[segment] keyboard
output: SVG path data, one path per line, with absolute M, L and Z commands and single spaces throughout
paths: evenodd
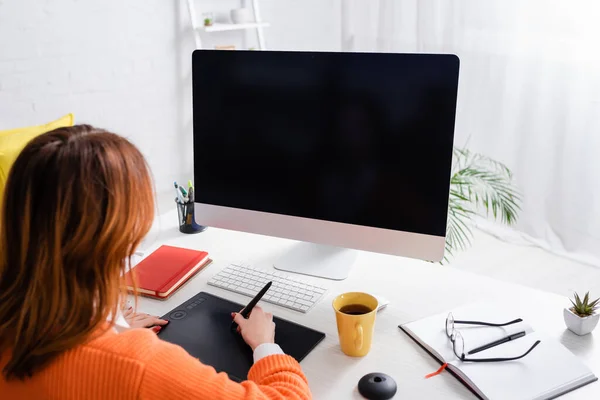
M 249 265 L 240 263 L 230 265 L 212 277 L 208 282 L 209 285 L 251 297 L 254 297 L 270 280 L 273 284 L 261 300 L 267 302 L 294 310 L 303 313 L 308 312 L 314 304 L 316 304 L 326 292 L 325 288 L 309 284 L 279 271 L 271 271 L 255 268 Z

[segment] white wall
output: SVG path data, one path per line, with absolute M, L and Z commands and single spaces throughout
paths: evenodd
M 192 177 L 191 73 L 190 62 L 194 45 L 185 0 L 0 0 L 0 130 L 42 123 L 74 111 L 77 123 L 89 123 L 125 135 L 138 145 L 146 156 L 153 171 L 158 193 L 170 190 L 173 180 L 186 180 Z M 267 46 L 273 49 L 308 50 L 340 50 L 340 0 L 260 0 L 263 19 L 272 23 L 272 27 L 265 30 Z M 228 18 L 229 9 L 239 7 L 241 2 L 237 0 L 196 0 L 197 12 L 216 11 L 217 18 Z M 239 48 L 256 46 L 256 38 L 252 33 L 231 32 L 214 34 L 210 39 L 216 44 L 236 44 Z
M 185 167 L 177 155 L 182 140 L 187 136 L 180 121 L 183 108 L 178 70 L 183 39 L 178 2 L 159 0 L 130 1 L 112 0 L 95 1 L 55 0 L 42 2 L 33 0 L 0 0 L 0 129 L 43 123 L 69 112 L 74 112 L 77 123 L 90 123 L 130 137 L 146 155 L 155 175 L 159 189 L 163 182 L 172 181 Z

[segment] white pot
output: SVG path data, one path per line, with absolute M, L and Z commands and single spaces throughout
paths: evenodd
M 248 23 L 252 22 L 253 17 L 252 12 L 249 8 L 240 8 L 238 9 L 232 9 L 230 12 L 231 19 L 233 23 L 238 24 Z
M 600 314 L 594 314 L 590 316 L 586 317 L 580 317 L 574 313 L 568 308 L 565 308 L 563 314 L 565 322 L 569 330 L 580 336 L 588 334 L 592 332 L 598 323 L 600 318 Z

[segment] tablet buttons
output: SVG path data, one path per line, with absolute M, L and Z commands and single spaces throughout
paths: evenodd
M 170 314 L 169 317 L 170 319 L 175 320 L 183 319 L 187 314 L 185 311 L 179 310 Z

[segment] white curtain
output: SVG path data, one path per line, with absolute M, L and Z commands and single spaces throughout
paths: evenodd
M 591 0 L 342 0 L 342 49 L 348 51 L 453 53 L 461 58 L 461 66 L 455 143 L 486 154 L 505 163 L 513 170 L 517 184 L 523 194 L 523 204 L 517 228 L 519 238 L 532 241 L 555 252 L 581 261 L 600 266 L 600 1 Z M 507 230 L 495 229 L 499 235 L 506 235 Z M 514 240 L 517 232 L 508 235 Z

